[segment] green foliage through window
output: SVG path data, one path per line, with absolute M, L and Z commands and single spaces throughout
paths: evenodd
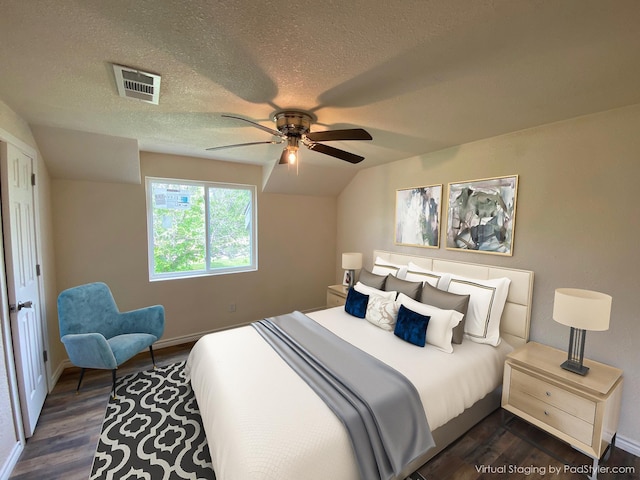
M 147 178 L 147 191 L 149 215 L 150 275 L 151 279 L 252 270 L 256 270 L 255 237 L 255 187 L 248 186 Z

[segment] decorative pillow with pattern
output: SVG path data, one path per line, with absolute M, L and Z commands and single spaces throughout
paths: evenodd
M 392 299 L 387 299 L 380 296 L 374 295 L 370 296 L 366 311 L 365 319 L 371 323 L 385 330 L 393 331 L 396 323 L 399 306 L 401 305 Z

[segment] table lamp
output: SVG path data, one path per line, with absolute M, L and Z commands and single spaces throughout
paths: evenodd
M 353 253 L 342 253 L 342 268 L 348 271 L 348 286 L 349 288 L 353 287 L 354 283 L 355 271 L 362 268 L 362 253 Z
M 583 365 L 586 330 L 597 331 L 606 331 L 609 327 L 612 297 L 603 293 L 587 290 L 568 288 L 558 288 L 555 292 L 553 312 L 553 319 L 557 322 L 571 327 L 567 361 L 561 364 L 562 368 L 581 375 L 586 375 L 589 368 Z

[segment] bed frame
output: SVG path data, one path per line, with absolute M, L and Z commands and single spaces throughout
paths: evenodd
M 500 329 L 501 337 L 514 348 L 523 345 L 529 340 L 530 323 L 534 277 L 534 272 L 529 271 L 426 257 L 379 250 L 373 250 L 372 269 L 378 257 L 389 262 L 405 265 L 412 262 L 426 269 L 480 279 L 489 279 L 506 277 L 511 279 L 510 288 L 501 320 Z M 487 416 L 500 407 L 502 386 L 500 386 L 464 412 L 432 432 L 436 446 L 425 455 L 411 464 L 403 474 L 404 478 L 419 468 Z

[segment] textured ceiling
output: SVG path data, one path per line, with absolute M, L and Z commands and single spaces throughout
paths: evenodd
M 266 191 L 337 194 L 357 170 L 459 144 L 595 112 L 640 103 L 640 2 L 636 0 L 495 0 L 352 0 L 348 1 L 190 0 L 176 1 L 144 0 L 2 0 L 0 14 L 0 98 L 33 127 L 39 146 L 55 177 L 64 169 L 56 165 L 62 153 L 46 151 L 56 128 L 137 140 L 139 150 L 179 154 L 264 165 Z M 272 113 L 285 108 L 305 109 L 318 117 L 312 130 L 363 127 L 374 136 L 371 142 L 334 142 L 330 145 L 363 155 L 367 160 L 355 166 L 303 148 L 299 175 L 294 175 L 284 166 L 274 166 L 282 147 L 274 144 L 207 152 L 207 147 L 272 139 L 267 133 L 242 122 L 221 118 L 222 113 L 239 115 L 273 128 Z M 146 70 L 163 76 L 159 106 L 118 97 L 110 62 Z M 85 169 L 105 159 L 68 153 L 65 168 L 82 161 Z

